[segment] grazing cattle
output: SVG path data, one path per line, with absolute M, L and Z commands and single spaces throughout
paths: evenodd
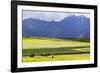
M 40 56 L 47 57 L 47 56 L 51 56 L 53 60 L 54 56 L 55 55 L 47 54 L 40 54 Z
M 41 54 L 35 55 L 37 54 L 31 54 L 29 57 L 41 56 L 44 57 L 51 56 L 53 60 L 54 56 L 55 55 L 47 54 Z
M 40 54 L 40 56 L 44 56 L 45 57 L 50 56 L 50 54 Z
M 30 57 L 35 57 L 35 54 L 31 54 Z
M 55 56 L 52 56 L 52 60 L 54 57 Z

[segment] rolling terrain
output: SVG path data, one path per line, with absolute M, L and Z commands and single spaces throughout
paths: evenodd
M 90 50 L 90 44 L 88 39 L 64 39 L 60 38 L 62 39 L 55 38 L 57 39 L 53 38 L 23 38 L 23 62 L 37 62 L 41 61 L 39 62 L 44 61 L 54 61 L 69 60 L 87 60 L 91 57 L 89 56 Z

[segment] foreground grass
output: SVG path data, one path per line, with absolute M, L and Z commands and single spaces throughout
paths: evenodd
M 52 56 L 43 57 L 39 56 L 33 57 L 23 57 L 23 62 L 39 62 L 52 61 L 58 61 L 71 60 L 89 60 L 90 59 L 90 55 L 88 54 L 80 54 L 82 55 L 78 54 L 73 54 L 75 55 L 57 55 L 53 57 L 55 58 L 52 58 Z
M 89 60 L 90 58 L 90 54 L 89 56 L 90 50 L 90 44 L 88 40 L 89 39 L 64 39 L 66 38 L 62 39 L 48 38 L 23 38 L 23 48 L 22 52 L 23 56 L 23 60 L 21 61 L 26 62 L 39 62 L 43 61 L 41 62 L 46 61 L 55 61 L 70 60 Z M 46 57 L 40 56 L 40 54 L 50 54 L 50 56 L 44 56 Z M 32 57 L 29 56 L 33 54 L 36 54 L 34 55 L 36 56 Z M 55 58 L 52 58 L 52 54 L 54 57 Z

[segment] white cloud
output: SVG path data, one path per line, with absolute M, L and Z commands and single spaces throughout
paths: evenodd
M 89 17 L 89 14 L 77 13 L 71 13 L 67 12 L 69 13 L 65 12 L 67 13 L 61 12 L 53 12 L 39 11 L 23 11 L 23 20 L 26 19 L 31 18 L 43 20 L 48 21 L 60 21 L 64 19 L 65 17 L 73 15 L 79 16 L 77 15 L 83 15 L 87 17 Z

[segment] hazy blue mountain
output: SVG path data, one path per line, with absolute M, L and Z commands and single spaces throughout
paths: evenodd
M 90 19 L 84 16 L 73 16 L 75 15 L 71 16 L 65 18 L 59 22 L 53 21 L 45 21 L 37 19 L 30 18 L 28 19 L 23 20 L 22 25 L 23 29 L 22 30 L 23 36 L 38 37 L 53 37 L 68 38 L 89 38 L 90 36 Z

